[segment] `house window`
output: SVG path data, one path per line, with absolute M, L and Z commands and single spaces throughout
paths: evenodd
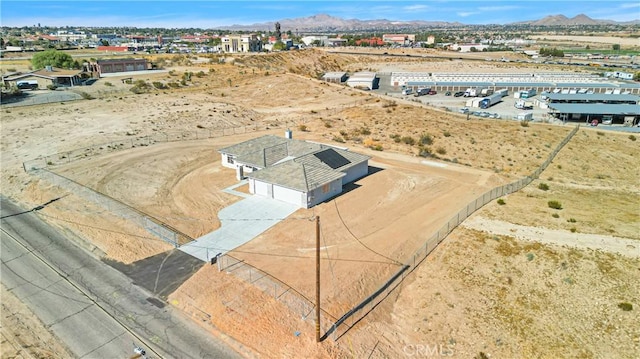
M 234 164 L 234 160 L 232 155 L 227 155 L 227 162 L 230 164 Z
M 330 184 L 326 184 L 322 186 L 322 192 L 324 193 L 328 193 L 330 190 Z

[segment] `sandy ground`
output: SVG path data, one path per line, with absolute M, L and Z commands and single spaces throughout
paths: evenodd
M 23 172 L 21 162 L 44 155 L 112 141 L 167 133 L 216 131 L 241 126 L 276 134 L 292 127 L 295 137 L 335 143 L 373 156 L 372 166 L 382 169 L 359 181 L 355 189 L 310 211 L 303 210 L 233 253 L 281 279 L 306 295 L 312 296 L 310 252 L 314 240 L 309 216 L 321 215 L 324 247 L 323 305 L 335 317 L 376 287 L 395 268 L 394 260 L 405 260 L 430 233 L 481 192 L 532 172 L 571 129 L 567 127 L 488 120 L 465 121 L 464 116 L 373 97 L 367 93 L 308 79 L 322 70 L 366 68 L 389 69 L 400 60 L 303 51 L 269 56 L 237 57 L 234 64 L 174 64 L 175 74 L 143 75 L 146 81 L 174 81 L 184 71 L 205 72 L 186 88 L 133 95 L 115 78 L 105 87 L 103 79 L 85 90 L 97 96 L 95 100 L 2 110 L 2 193 L 30 207 L 67 193 Z M 213 325 L 260 357 L 415 357 L 418 349 L 436 345 L 461 357 L 472 357 L 482 351 L 498 357 L 610 357 L 613 352 L 629 358 L 637 351 L 639 334 L 631 319 L 639 302 L 636 277 L 638 258 L 618 255 L 606 248 L 599 250 L 557 247 L 557 241 L 528 242 L 540 227 L 572 234 L 605 235 L 615 241 L 638 240 L 640 191 L 637 180 L 637 144 L 628 135 L 582 129 L 537 182 L 505 199 L 506 205 L 489 204 L 477 215 L 478 227 L 457 229 L 385 302 L 337 342 L 314 343 L 313 325 L 293 314 L 279 301 L 232 276 L 207 265 L 170 297 L 170 302 L 190 314 L 205 327 Z M 233 171 L 221 169 L 217 149 L 256 136 L 254 132 L 210 139 L 161 144 L 104 154 L 57 167 L 53 170 L 158 217 L 193 237 L 217 228 L 216 211 L 239 199 L 219 191 L 236 181 Z M 95 247 L 104 256 L 127 263 L 167 250 L 169 245 L 72 194 L 41 211 L 48 221 Z M 421 65 L 435 71 L 473 71 L 467 62 L 431 62 Z M 421 147 L 432 155 L 419 158 L 420 146 L 393 139 L 411 137 L 415 142 L 428 133 L 432 143 Z M 557 199 L 564 205 L 557 218 L 545 202 Z M 620 302 L 634 303 L 633 312 L 622 312 L 616 305 Z M 485 71 L 510 71 L 502 63 Z M 549 191 L 536 189 L 539 182 L 549 183 Z M 420 65 L 412 60 L 403 66 L 417 70 Z M 423 161 L 437 162 L 445 167 L 427 166 Z M 280 256 L 275 261 L 260 253 Z M 384 151 L 372 151 L 376 143 Z M 511 235 L 499 234 L 506 227 Z

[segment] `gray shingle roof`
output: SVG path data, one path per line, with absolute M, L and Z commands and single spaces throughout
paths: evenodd
M 247 175 L 252 178 L 284 187 L 306 192 L 345 176 L 348 169 L 371 158 L 365 155 L 316 143 L 279 137 L 272 135 L 266 135 L 218 150 L 220 153 L 234 155 L 238 163 L 254 166 L 260 169 Z
M 303 192 L 307 192 L 338 179 L 346 175 L 345 173 L 317 166 L 307 165 L 293 161 L 288 161 L 283 163 L 248 174 L 248 177 Z

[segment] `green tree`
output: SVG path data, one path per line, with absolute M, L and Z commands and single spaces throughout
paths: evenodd
M 79 63 L 73 60 L 72 56 L 66 53 L 60 51 L 54 50 L 46 50 L 48 51 L 41 52 L 34 55 L 31 62 L 34 69 L 41 69 L 50 66 L 62 68 L 79 68 Z
M 100 42 L 102 46 L 109 46 L 109 42 L 107 40 L 103 39 L 101 39 Z
M 613 43 L 612 48 L 614 51 L 619 51 L 620 49 L 620 44 L 614 44 Z
M 279 51 L 284 50 L 286 45 L 281 41 L 277 41 L 273 46 L 273 51 Z

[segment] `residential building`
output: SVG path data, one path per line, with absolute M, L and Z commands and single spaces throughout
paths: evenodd
M 220 151 L 223 167 L 234 168 L 239 178 L 248 178 L 250 193 L 271 198 L 296 205 L 302 208 L 309 208 L 340 194 L 344 185 L 367 175 L 369 156 L 364 155 L 328 145 L 291 139 L 291 131 L 286 131 L 286 137 L 267 135 L 218 150 Z

